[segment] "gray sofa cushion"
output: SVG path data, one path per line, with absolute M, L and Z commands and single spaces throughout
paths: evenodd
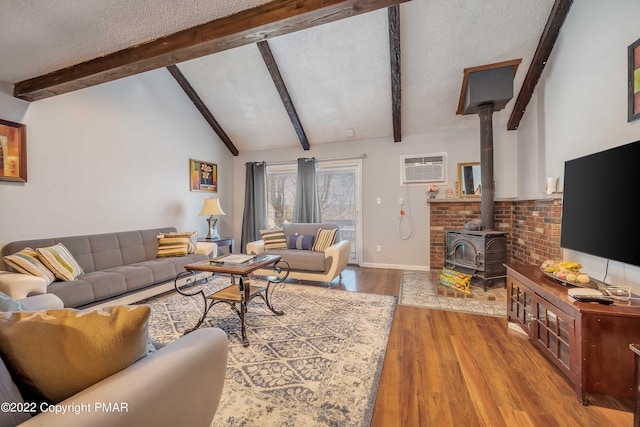
M 288 262 L 291 270 L 301 271 L 322 272 L 327 271 L 330 266 L 330 258 L 326 262 L 324 254 L 325 253 L 305 250 L 287 249 L 274 249 L 267 252 L 265 252 L 271 255 L 281 255 L 286 262 Z
M 202 261 L 208 259 L 207 255 L 197 254 L 188 254 L 190 255 L 176 257 L 164 258 L 162 259 L 173 263 L 174 267 L 175 267 L 176 275 L 180 272 L 184 271 L 184 266 L 195 262 Z
M 165 259 L 155 259 L 133 264 L 133 266 L 149 268 L 153 276 L 153 282 L 160 283 L 175 278 L 177 273 L 174 263 L 170 261 L 170 257 Z
M 151 283 L 157 283 L 154 279 L 152 271 L 149 267 L 142 265 L 126 265 L 105 270 L 105 272 L 112 272 L 121 274 L 124 278 L 126 291 L 131 291 L 143 288 L 147 286 Z
M 158 258 L 134 264 L 132 266 L 139 266 L 149 268 L 153 275 L 153 279 L 156 283 L 163 282 L 174 279 L 178 273 L 184 271 L 184 267 L 185 265 L 209 259 L 206 255 L 200 254 L 190 254 L 186 256 L 176 257 L 166 257 Z
M 123 275 L 115 272 L 104 272 L 100 271 L 85 274 L 72 281 L 57 281 L 48 286 L 47 292 L 58 296 L 64 303 L 65 307 L 79 307 L 126 293 L 125 279 Z

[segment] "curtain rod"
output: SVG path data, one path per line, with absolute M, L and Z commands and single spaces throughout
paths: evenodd
M 366 158 L 366 154 L 363 153 L 362 155 L 356 156 L 332 157 L 334 158 L 319 158 L 315 160 L 317 161 L 334 161 L 343 160 L 362 159 Z M 267 166 L 274 165 L 294 164 L 297 163 L 297 160 L 290 160 L 288 161 L 267 162 Z

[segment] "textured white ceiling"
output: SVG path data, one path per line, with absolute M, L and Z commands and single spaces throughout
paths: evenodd
M 53 71 L 151 40 L 268 2 L 268 0 L 179 0 L 0 0 L 0 58 L 12 58 L 12 61 L 0 61 L 0 80 L 13 83 Z
M 474 0 L 413 0 L 400 5 L 402 82 L 402 131 L 404 135 L 422 133 L 437 129 L 477 125 L 477 117 L 455 115 L 464 68 L 522 58 L 514 83 L 514 93 L 518 94 L 554 0 L 496 0 L 481 2 Z M 311 145 L 353 139 L 388 137 L 392 134 L 388 26 L 386 10 L 380 10 L 268 40 L 269 44 Z M 68 0 L 0 0 L 0 59 L 0 81 L 14 83 L 128 47 L 266 2 L 262 0 L 210 1 L 202 0 L 94 0 L 90 1 Z M 180 69 L 240 151 L 282 147 L 301 147 L 297 137 L 256 45 L 249 45 L 179 64 Z M 512 100 L 505 110 L 494 115 L 494 124 L 505 123 L 514 104 Z M 355 137 L 347 137 L 347 129 L 355 130 Z

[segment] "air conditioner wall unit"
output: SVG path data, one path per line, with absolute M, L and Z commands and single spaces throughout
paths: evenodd
M 430 154 L 422 154 L 401 156 L 401 184 L 445 183 L 446 179 L 446 153 L 432 153 Z

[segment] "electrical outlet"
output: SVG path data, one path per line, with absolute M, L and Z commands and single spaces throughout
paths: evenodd
M 381 203 L 381 199 L 382 198 L 378 197 L 376 199 L 376 204 L 380 205 Z
M 381 245 L 377 245 L 376 247 L 376 251 L 379 252 L 381 252 Z
M 399 203 L 401 206 L 404 202 L 404 201 L 403 197 L 400 197 L 399 199 Z

